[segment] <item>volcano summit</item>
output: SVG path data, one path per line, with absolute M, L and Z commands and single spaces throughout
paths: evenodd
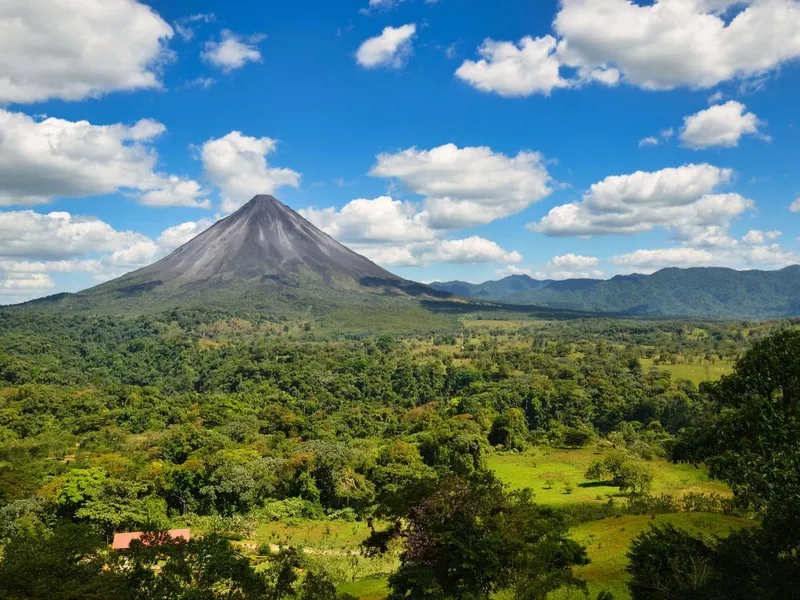
M 252 311 L 266 310 L 274 314 L 305 312 L 327 312 L 331 309 L 377 296 L 386 297 L 446 298 L 452 294 L 400 278 L 344 246 L 272 196 L 259 194 L 242 207 L 157 262 L 85 291 L 28 303 L 41 306 L 57 302 L 66 309 L 74 308 L 84 312 L 147 312 L 183 306 L 208 305 Z

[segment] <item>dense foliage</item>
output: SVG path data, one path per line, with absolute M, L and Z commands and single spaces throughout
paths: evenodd
M 400 567 L 390 582 L 395 597 L 484 598 L 501 589 L 517 598 L 538 598 L 562 586 L 580 586 L 571 568 L 587 561 L 583 550 L 565 537 L 569 514 L 538 506 L 530 495 L 507 491 L 485 470 L 488 452 L 517 452 L 538 444 L 574 448 L 597 444 L 608 447 L 609 460 L 592 467 L 592 474 L 638 497 L 649 488 L 647 460 L 676 451 L 703 458 L 683 442 L 683 432 L 708 420 L 720 395 L 659 368 L 724 365 L 738 359 L 748 345 L 792 324 L 719 324 L 595 320 L 511 322 L 476 315 L 451 332 L 407 335 L 338 335 L 311 319 L 290 321 L 247 320 L 212 311 L 187 310 L 142 317 L 43 317 L 0 311 L 0 574 L 15 587 L 2 590 L 10 598 L 41 598 L 56 577 L 63 579 L 64 598 L 107 597 L 114 585 L 146 590 L 136 597 L 176 597 L 163 589 L 196 589 L 196 598 L 335 598 L 332 580 L 324 571 L 291 558 L 299 553 L 244 548 L 236 543 L 257 523 L 298 519 L 362 519 L 374 525 L 369 552 L 397 551 Z M 106 546 L 115 531 L 157 530 L 186 525 L 202 535 L 185 547 L 155 540 L 121 559 Z M 757 510 L 768 509 L 767 488 L 753 487 L 750 494 L 721 461 L 714 466 Z M 221 561 L 212 568 L 201 564 L 197 549 Z M 197 572 L 212 569 L 217 579 L 207 582 Z M 152 564 L 176 565 L 153 572 Z
M 796 598 L 800 592 L 800 516 L 797 509 L 800 496 L 800 351 L 800 332 L 789 331 L 760 342 L 737 364 L 734 374 L 706 387 L 706 405 L 701 417 L 682 433 L 675 449 L 675 458 L 707 461 L 713 472 L 732 487 L 739 502 L 763 512 L 763 526 L 755 531 L 738 533 L 726 539 L 709 541 L 669 528 L 653 530 L 636 541 L 631 552 L 632 593 L 635 599 L 659 600 L 668 598 L 771 599 Z

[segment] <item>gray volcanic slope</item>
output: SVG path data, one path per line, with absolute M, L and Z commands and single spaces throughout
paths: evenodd
M 255 197 L 244 206 L 159 261 L 116 280 L 117 285 L 127 281 L 143 284 L 148 282 L 164 284 L 171 282 L 178 285 L 202 282 L 221 282 L 234 279 L 252 279 L 297 273 L 314 274 L 326 281 L 336 278 L 346 277 L 360 283 L 376 280 L 399 283 L 403 280 L 339 243 L 272 196 L 260 195 Z

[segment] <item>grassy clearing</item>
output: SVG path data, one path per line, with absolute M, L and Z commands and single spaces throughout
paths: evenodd
M 373 577 L 349 583 L 345 583 L 339 586 L 339 591 L 351 594 L 362 600 L 383 600 L 388 594 L 388 580 L 384 577 Z
M 370 531 L 366 522 L 299 520 L 297 521 L 260 523 L 256 527 L 251 537 L 237 543 L 253 552 L 265 543 L 274 551 L 280 546 L 294 546 L 302 549 L 314 563 L 318 564 L 336 580 L 341 591 L 350 593 L 364 600 L 376 600 L 384 598 L 388 592 L 387 576 L 399 567 L 399 549 L 395 548 L 382 557 L 368 558 L 360 555 L 360 545 L 367 537 Z
M 315 521 L 311 520 L 295 522 L 274 522 L 262 523 L 258 525 L 249 541 L 258 544 L 266 543 L 287 546 L 291 545 L 307 548 L 345 551 L 358 550 L 361 543 L 369 534 L 369 527 L 363 522 L 331 521 Z
M 733 363 L 726 361 L 717 361 L 713 364 L 706 362 L 699 364 L 680 364 L 654 365 L 653 359 L 647 359 L 643 358 L 639 360 L 642 368 L 648 370 L 654 367 L 669 372 L 673 379 L 686 379 L 698 384 L 702 382 L 719 380 L 723 376 L 731 373 L 733 369 Z
M 597 593 L 605 589 L 612 592 L 616 600 L 622 600 L 630 597 L 627 590 L 628 577 L 625 571 L 627 563 L 627 553 L 632 540 L 652 524 L 669 523 L 688 530 L 696 534 L 725 536 L 735 529 L 756 526 L 753 521 L 716 514 L 698 513 L 679 513 L 675 514 L 659 515 L 654 518 L 648 515 L 635 515 L 610 518 L 583 524 L 572 529 L 571 536 L 577 541 L 586 546 L 591 564 L 576 569 L 576 574 L 587 581 L 590 591 L 590 597 L 596 597 Z M 582 594 L 570 596 L 569 591 L 552 595 L 553 599 L 564 600 L 572 597 L 583 598 Z
M 545 448 L 539 448 L 523 454 L 496 454 L 489 456 L 488 463 L 502 481 L 514 488 L 530 488 L 534 490 L 537 502 L 553 506 L 560 506 L 583 503 L 606 503 L 609 497 L 619 496 L 619 488 L 587 481 L 583 476 L 591 462 L 602 455 L 603 451 L 593 449 L 565 450 Z M 710 479 L 706 470 L 687 465 L 674 464 L 659 459 L 648 462 L 655 473 L 652 493 L 666 493 L 681 495 L 691 492 L 708 494 L 713 493 L 729 496 L 731 491 L 723 484 Z M 567 493 L 569 485 L 572 491 Z

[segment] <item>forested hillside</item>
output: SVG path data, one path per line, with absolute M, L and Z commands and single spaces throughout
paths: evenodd
M 663 269 L 651 275 L 633 275 L 617 276 L 607 281 L 588 279 L 578 279 L 562 281 L 538 281 L 524 275 L 511 276 L 502 280 L 475 284 L 460 282 L 432 283 L 433 287 L 466 297 L 520 304 L 596 312 L 636 315 L 667 316 L 681 316 L 703 318 L 774 318 L 800 315 L 800 266 L 795 265 L 778 271 L 739 271 L 717 268 Z

